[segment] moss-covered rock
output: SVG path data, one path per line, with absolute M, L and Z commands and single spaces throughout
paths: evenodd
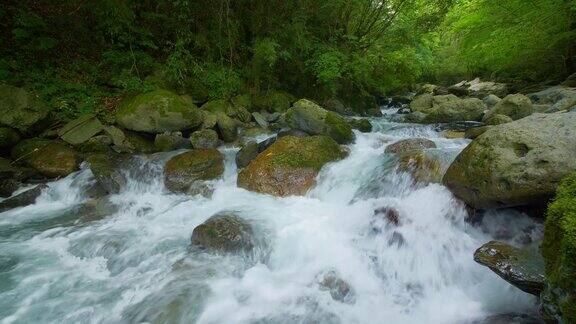
M 508 123 L 513 121 L 513 119 L 508 116 L 500 114 L 495 114 L 497 115 L 493 115 L 486 120 L 485 123 L 487 125 L 498 125 Z
M 521 249 L 502 242 L 492 241 L 485 244 L 475 251 L 474 256 L 475 261 L 489 268 L 505 280 L 523 291 L 534 295 L 539 296 L 544 287 L 544 261 L 539 252 L 529 248 Z
M 166 90 L 156 90 L 151 92 L 146 93 L 130 98 L 124 99 L 120 104 L 116 113 L 117 122 L 123 127 L 129 130 L 152 133 L 159 133 L 167 131 L 176 131 L 190 129 L 199 125 L 202 123 L 202 116 L 196 106 L 185 101 L 178 95 Z
M 485 116 L 484 120 L 488 120 L 494 116 L 499 114 L 504 115 L 509 117 L 513 120 L 517 120 L 525 117 L 530 115 L 534 113 L 534 108 L 531 100 L 527 96 L 520 94 L 515 94 L 507 96 L 493 107 Z
M 0 149 L 9 149 L 15 145 L 20 141 L 20 137 L 19 133 L 15 130 L 11 128 L 7 127 L 0 127 Z
M 235 120 L 229 117 L 225 114 L 219 111 L 216 115 L 217 119 L 216 128 L 221 139 L 225 142 L 230 143 L 235 141 L 238 137 L 238 122 Z
M 222 113 L 231 118 L 238 120 L 242 122 L 250 122 L 252 117 L 252 116 L 242 102 L 238 102 L 236 105 L 231 102 L 227 100 L 219 99 L 221 100 L 213 100 L 206 103 L 199 109 L 216 114 Z
M 226 253 L 249 252 L 253 249 L 256 244 L 253 230 L 249 223 L 244 220 L 240 217 L 232 213 L 223 212 L 212 216 L 193 230 L 191 241 L 192 246 L 213 252 Z
M 465 135 L 464 137 L 468 139 L 474 139 L 486 132 L 489 128 L 489 126 L 477 126 L 479 127 L 474 127 L 470 128 L 465 131 Z
M 0 85 L 0 124 L 17 129 L 21 132 L 26 133 L 30 133 L 30 128 L 40 121 L 47 117 L 49 110 L 45 104 L 36 96 L 23 89 L 7 85 Z
M 236 164 L 238 168 L 243 168 L 247 166 L 259 153 L 259 150 L 258 143 L 254 141 L 250 141 L 246 143 L 245 143 L 241 149 L 239 151 L 236 156 Z
M 353 138 L 353 134 L 350 126 L 343 117 L 333 112 L 324 109 L 315 103 L 305 99 L 301 99 L 295 103 L 293 107 L 288 110 L 285 116 L 286 121 L 291 128 L 301 130 L 312 135 L 325 135 L 330 137 L 340 144 L 352 142 Z
M 185 149 L 190 148 L 191 145 L 189 141 L 183 137 L 181 132 L 166 132 L 161 134 L 157 134 L 154 141 L 154 144 L 157 151 L 164 152 L 171 151 L 179 149 Z
M 86 159 L 93 174 L 98 184 L 109 194 L 117 194 L 126 186 L 127 180 L 124 172 L 122 172 L 121 167 L 126 158 L 123 156 L 115 154 L 99 153 L 89 155 Z
M 468 98 L 462 99 L 452 94 L 433 96 L 429 94 L 424 94 L 417 97 L 411 102 L 410 106 L 411 112 L 425 114 L 419 118 L 412 118 L 413 122 L 434 123 L 445 123 L 463 121 L 477 121 L 481 120 L 487 107 L 482 100 L 475 98 Z
M 75 151 L 63 142 L 35 138 L 20 141 L 12 150 L 11 153 L 12 158 L 24 163 L 33 168 L 42 174 L 48 177 L 63 177 L 77 170 L 79 162 L 78 157 Z
M 221 153 L 215 149 L 195 149 L 190 151 L 173 157 L 166 164 L 164 170 L 164 182 L 166 187 L 173 192 L 187 192 L 194 182 L 204 180 L 212 180 L 221 176 L 224 171 L 224 159 Z
M 241 170 L 238 176 L 238 186 L 253 191 L 277 196 L 304 195 L 315 183 L 315 179 L 318 172 L 326 163 L 342 159 L 346 154 L 335 141 L 326 136 L 297 137 L 291 136 L 286 136 L 281 138 L 261 153 L 245 168 Z
M 291 105 L 295 100 L 294 96 L 282 91 L 267 91 L 269 92 L 260 93 L 252 97 L 252 106 L 254 110 L 259 111 L 277 112 L 282 113 L 289 109 Z
M 69 122 L 57 132 L 61 139 L 70 144 L 75 145 L 81 144 L 87 141 L 92 137 L 98 134 L 103 130 L 103 126 L 99 120 L 93 115 L 89 114 L 78 118 Z
M 372 125 L 368 119 L 360 118 L 349 118 L 347 120 L 351 128 L 359 131 L 364 133 L 368 133 L 372 131 Z
M 436 144 L 432 141 L 427 139 L 421 138 L 410 138 L 412 139 L 407 139 L 396 142 L 386 147 L 385 153 L 395 154 L 404 153 L 412 151 L 420 151 L 431 148 L 436 148 Z
M 548 318 L 560 320 L 564 323 L 576 323 L 576 173 L 572 173 L 564 179 L 558 187 L 556 198 L 548 208 L 543 241 L 540 248 L 546 264 L 547 287 L 542 295 L 544 313 Z
M 211 129 L 203 129 L 190 134 L 190 141 L 192 148 L 197 149 L 215 148 L 219 146 L 220 142 L 217 132 Z
M 426 113 L 432 108 L 433 104 L 433 95 L 430 93 L 425 93 L 414 98 L 410 104 L 410 110 L 413 112 L 419 112 Z
M 414 151 L 410 151 L 400 155 L 400 160 L 398 166 L 398 170 L 409 173 L 416 183 L 438 183 L 442 181 L 441 164 L 437 159 L 426 155 L 422 152 Z
M 576 170 L 576 145 L 576 113 L 557 113 L 555 114 L 535 114 L 517 121 L 497 126 L 491 126 L 480 136 L 464 149 L 449 168 L 444 177 L 443 182 L 456 195 L 475 208 L 500 208 L 536 204 L 542 205 L 553 196 L 556 188 L 561 179 Z

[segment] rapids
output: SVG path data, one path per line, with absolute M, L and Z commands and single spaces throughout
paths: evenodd
M 470 323 L 494 314 L 509 313 L 535 313 L 537 299 L 511 286 L 489 270 L 473 262 L 473 252 L 482 244 L 495 238 L 521 244 L 538 241 L 543 228 L 526 216 L 512 211 L 490 212 L 480 221 L 473 224 L 466 222 L 466 209 L 440 184 L 415 186 L 408 175 L 397 171 L 397 159 L 382 152 L 387 145 L 404 138 L 421 137 L 433 140 L 439 147 L 428 152 L 439 157 L 445 169 L 469 141 L 462 139 L 445 139 L 431 126 L 395 123 L 389 120 L 395 110 L 387 110 L 384 118 L 371 118 L 375 131 L 366 134 L 358 133 L 346 159 L 326 166 L 319 175 L 317 186 L 305 197 L 279 198 L 253 193 L 236 187 L 235 147 L 220 147 L 226 158 L 224 178 L 212 183 L 215 190 L 211 198 L 170 194 L 162 184 L 162 165 L 174 152 L 141 157 L 127 172 L 131 181 L 120 194 L 110 196 L 106 215 L 88 215 L 81 205 L 87 200 L 84 190 L 94 179 L 87 167 L 63 179 L 51 183 L 35 204 L 0 214 L 0 323 L 411 323 Z M 260 244 L 251 255 L 213 255 L 190 249 L 190 236 L 194 228 L 219 211 L 235 211 L 256 226 Z M 328 272 L 349 283 L 350 292 L 345 300 L 335 300 L 319 283 Z M 401 225 L 396 228 L 374 217 L 374 209 L 390 206 L 400 211 Z

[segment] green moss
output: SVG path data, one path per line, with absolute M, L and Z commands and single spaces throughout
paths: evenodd
M 337 114 L 333 112 L 328 112 L 325 117 L 325 121 L 328 126 L 329 124 L 329 136 L 335 139 L 339 143 L 347 143 L 353 141 L 353 135 L 352 130 L 350 126 L 346 121 L 346 120 Z
M 345 153 L 335 141 L 328 137 L 324 136 L 316 136 L 301 138 L 290 136 L 286 136 L 279 140 L 271 147 L 262 154 L 273 154 L 269 164 L 280 166 L 284 166 L 302 168 L 311 168 L 318 171 L 328 162 L 340 159 L 344 157 Z
M 563 319 L 567 323 L 572 323 L 576 322 L 576 211 L 576 172 L 563 180 L 557 190 L 557 196 L 553 203 L 549 205 L 545 226 L 544 239 L 541 246 L 541 250 L 546 262 L 546 271 L 549 288 L 546 290 L 548 294 L 553 294 L 547 298 L 557 303 Z

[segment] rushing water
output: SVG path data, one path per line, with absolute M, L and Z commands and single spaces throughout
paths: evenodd
M 486 268 L 476 264 L 472 257 L 475 249 L 492 238 L 505 239 L 520 244 L 540 236 L 541 226 L 524 216 L 510 212 L 491 212 L 476 226 L 466 222 L 466 209 L 441 184 L 415 186 L 409 175 L 397 172 L 395 156 L 382 153 L 387 145 L 404 138 L 425 137 L 435 141 L 438 147 L 427 152 L 438 157 L 445 168 L 467 144 L 467 139 L 446 140 L 430 126 L 392 123 L 386 117 L 372 119 L 374 133 L 358 134 L 347 159 L 326 166 L 319 175 L 318 184 L 306 197 L 277 198 L 250 192 L 236 187 L 235 148 L 221 148 L 227 160 L 224 178 L 213 183 L 215 190 L 211 198 L 170 194 L 162 184 L 162 164 L 176 152 L 143 157 L 128 171 L 131 180 L 121 193 L 110 197 L 95 214 L 80 206 L 86 201 L 83 189 L 94 181 L 87 167 L 69 177 L 52 183 L 35 204 L 0 214 L 0 320 L 4 323 L 408 323 L 469 323 L 493 314 L 534 312 L 536 299 L 506 283 Z M 192 230 L 218 211 L 234 211 L 254 225 L 260 239 L 259 247 L 250 255 L 214 255 L 191 250 L 189 246 Z M 350 291 L 344 300 L 336 300 L 319 284 L 327 273 L 349 283 Z M 387 205 L 400 212 L 400 226 L 394 227 L 375 216 L 374 210 Z

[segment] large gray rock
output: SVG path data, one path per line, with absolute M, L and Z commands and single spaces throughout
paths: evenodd
M 539 296 L 544 287 L 545 278 L 544 261 L 541 255 L 536 251 L 528 249 L 521 249 L 514 247 L 502 242 L 492 241 L 485 244 L 476 251 L 474 255 L 474 260 L 479 263 L 489 268 L 509 283 L 526 292 L 534 295 Z
M 132 98 L 124 99 L 119 106 L 116 115 L 117 122 L 123 127 L 129 130 L 142 132 L 157 133 L 190 129 L 202 123 L 202 115 L 198 109 L 193 103 L 189 103 L 185 101 L 179 96 L 169 91 L 163 90 L 156 90 L 151 92 L 145 93 Z
M 500 208 L 536 204 L 543 205 L 553 195 L 560 180 L 576 170 L 576 112 L 549 114 L 536 114 L 510 123 L 490 127 L 461 152 L 445 174 L 443 182 L 456 195 L 475 208 Z
M 424 94 L 414 99 L 410 106 L 412 112 L 408 117 L 408 121 L 423 123 L 444 123 L 464 121 L 480 121 L 482 118 L 487 107 L 482 100 L 475 98 L 469 98 L 461 99 L 452 94 L 448 95 L 432 96 L 428 94 Z M 417 113 L 421 115 L 416 116 Z
M 49 110 L 45 104 L 36 96 L 23 89 L 7 85 L 0 85 L 0 124 L 14 128 L 24 133 L 28 132 L 32 126 L 47 117 Z
M 345 119 L 336 113 L 324 109 L 315 103 L 305 99 L 301 99 L 295 103 L 287 112 L 285 116 L 286 121 L 291 128 L 300 130 L 312 135 L 327 135 L 339 143 L 350 143 L 353 139 L 352 129 Z
M 227 253 L 246 252 L 250 252 L 256 244 L 254 236 L 253 230 L 249 223 L 244 220 L 240 217 L 232 213 L 223 212 L 212 216 L 193 230 L 191 241 L 192 246 L 193 246 L 213 252 Z
M 190 141 L 192 148 L 198 149 L 209 148 L 217 148 L 220 144 L 220 140 L 219 140 L 217 132 L 211 129 L 203 129 L 190 134 Z
M 534 113 L 534 108 L 531 100 L 527 97 L 521 94 L 513 94 L 506 97 L 492 108 L 486 115 L 484 119 L 487 120 L 493 116 L 498 114 L 507 116 L 515 120 L 521 119 Z

